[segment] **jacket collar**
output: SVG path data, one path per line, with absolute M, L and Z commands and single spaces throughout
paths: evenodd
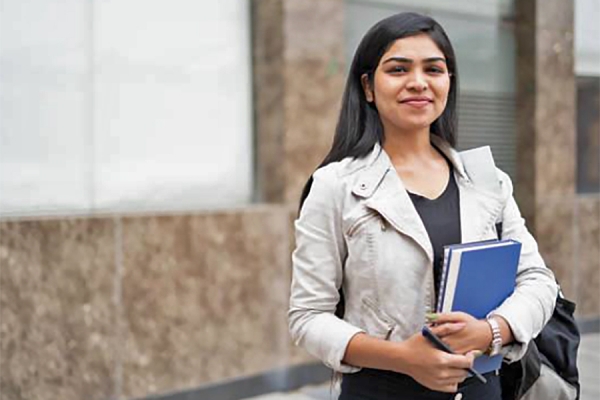
M 394 170 L 393 164 L 379 143 L 376 143 L 373 148 L 370 154 L 365 157 L 362 162 L 366 167 L 355 184 L 352 191 L 356 195 L 360 197 L 367 198 L 371 197 L 387 173 Z M 459 153 L 453 148 L 443 139 L 436 135 L 431 135 L 431 142 L 437 148 L 449 159 L 460 178 L 470 181 L 466 172 Z
M 433 262 L 433 249 L 426 229 L 390 159 L 380 145 L 376 144 L 370 154 L 364 158 L 356 161 L 364 167 L 360 169 L 358 177 L 353 186 L 352 193 L 356 196 L 364 199 L 365 206 L 376 211 L 396 230 L 412 238 L 428 256 L 429 260 Z M 459 188 L 461 225 L 461 238 L 463 243 L 481 240 L 489 228 L 501 212 L 503 203 L 497 194 L 482 190 L 474 185 L 469 178 L 462 161 L 460 154 L 445 141 L 437 136 L 431 135 L 431 141 L 452 163 Z

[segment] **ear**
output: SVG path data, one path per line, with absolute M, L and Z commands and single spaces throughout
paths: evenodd
M 366 100 L 370 103 L 374 101 L 374 94 L 373 89 L 371 83 L 367 74 L 366 73 L 361 76 L 361 83 L 365 94 Z

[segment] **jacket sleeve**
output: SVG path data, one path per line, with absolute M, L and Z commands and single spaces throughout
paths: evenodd
M 352 337 L 362 330 L 333 315 L 339 300 L 339 289 L 342 283 L 343 267 L 347 252 L 342 232 L 339 200 L 342 194 L 336 172 L 326 167 L 316 171 L 313 177 L 313 183 L 309 194 L 305 201 L 298 219 L 295 224 L 296 247 L 292 256 L 293 269 L 289 310 L 288 315 L 289 327 L 292 339 L 296 345 L 303 347 L 307 352 L 323 361 L 328 367 L 343 373 L 356 372 L 359 368 L 342 363 L 347 346 Z
M 523 357 L 527 349 L 528 343 L 539 334 L 552 315 L 555 305 L 558 289 L 554 276 L 551 270 L 547 268 L 538 250 L 538 245 L 526 226 L 513 196 L 512 183 L 508 175 L 500 171 L 499 172 L 508 199 L 502 215 L 502 238 L 515 240 L 521 242 L 522 248 L 517 274 L 515 291 L 501 306 L 490 314 L 503 317 L 508 323 L 514 336 L 515 343 L 504 347 L 503 352 L 505 359 L 510 362 L 516 361 Z

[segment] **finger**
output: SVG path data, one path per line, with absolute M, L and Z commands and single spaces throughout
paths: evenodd
M 475 349 L 477 350 L 472 350 L 468 352 L 465 354 L 467 357 L 472 356 L 473 358 L 473 360 L 483 355 L 483 352 L 480 350 L 479 350 Z
M 458 332 L 465 328 L 466 324 L 463 322 L 453 322 L 451 323 L 446 323 L 435 326 L 431 328 L 432 332 L 438 336 L 438 337 L 442 337 L 450 335 Z
M 442 337 L 442 341 L 452 348 L 456 354 L 466 355 L 470 351 L 474 350 L 474 347 L 472 343 L 472 339 L 469 339 L 469 337 L 465 337 L 464 334 L 468 328 L 462 329 L 462 331 Z
M 473 353 L 478 350 L 475 350 L 475 351 L 471 351 L 466 354 L 465 356 L 469 362 L 470 363 L 469 367 L 472 367 L 474 362 L 475 357 L 475 353 Z
M 472 368 L 474 357 L 473 355 L 468 356 L 456 354 L 446 354 L 447 366 L 451 368 L 462 369 Z
M 459 383 L 463 381 L 468 377 L 469 373 L 467 369 L 457 368 L 451 368 L 444 371 L 443 376 L 440 380 L 446 383 Z
M 448 313 L 443 313 L 435 314 L 434 313 L 435 317 L 432 321 L 439 324 L 453 322 L 467 322 L 474 318 L 468 314 L 461 312 L 450 312 Z

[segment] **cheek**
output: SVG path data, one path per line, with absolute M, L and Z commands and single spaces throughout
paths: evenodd
M 382 99 L 387 98 L 393 95 L 395 88 L 393 84 L 388 80 L 380 79 L 382 80 L 376 80 L 375 83 L 375 95 L 376 99 L 378 97 Z
M 448 92 L 446 92 L 441 100 L 441 104 L 443 108 L 445 108 L 447 104 L 448 98 Z
M 450 88 L 450 81 L 448 80 L 446 81 L 441 83 L 440 88 L 440 92 L 441 96 L 444 100 L 445 101 L 447 100 Z
M 387 96 L 396 96 L 405 84 L 405 80 L 397 76 L 393 77 L 378 69 L 375 74 L 374 79 L 374 83 L 375 91 L 380 93 L 380 95 Z
M 399 81 L 386 80 L 382 79 L 381 81 L 375 81 L 375 104 L 379 111 L 385 114 L 394 113 L 398 105 L 397 102 L 398 96 L 401 89 L 401 85 Z
M 450 86 L 451 85 L 448 84 L 444 85 L 440 85 L 437 89 L 437 96 L 440 104 L 444 107 L 446 106 L 448 98 Z

